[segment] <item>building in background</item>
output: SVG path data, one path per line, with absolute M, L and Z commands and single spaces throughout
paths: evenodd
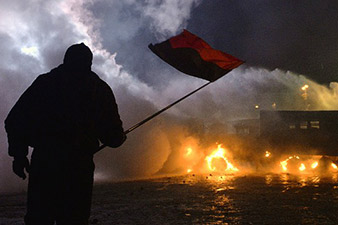
M 277 149 L 281 152 L 290 153 L 305 154 L 338 155 L 338 111 L 267 111 L 261 110 L 259 119 L 255 119 L 239 120 L 232 124 L 236 135 L 244 138 L 249 136 L 252 137 L 256 137 L 257 141 L 265 145 L 267 145 L 272 149 Z
M 268 142 L 273 147 L 282 149 L 310 154 L 338 155 L 338 111 L 260 111 L 260 139 Z

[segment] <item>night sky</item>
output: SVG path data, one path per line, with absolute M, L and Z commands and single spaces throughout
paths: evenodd
M 3 122 L 10 109 L 22 93 L 38 75 L 44 73 L 61 64 L 65 50 L 74 43 L 85 42 L 94 52 L 93 70 L 113 88 L 125 129 L 131 126 L 187 93 L 204 84 L 205 81 L 182 74 L 163 62 L 148 49 L 148 44 L 161 42 L 186 29 L 199 36 L 215 48 L 226 52 L 247 62 L 207 88 L 128 136 L 126 144 L 115 152 L 108 148 L 96 156 L 97 171 L 104 177 L 114 178 L 139 177 L 151 175 L 162 169 L 177 146 L 173 142 L 178 143 L 185 138 L 193 138 L 206 127 L 213 125 L 223 125 L 228 121 L 247 118 L 257 118 L 258 114 L 253 107 L 258 104 L 263 109 L 271 109 L 271 105 L 275 103 L 278 109 L 304 110 L 304 102 L 300 88 L 305 84 L 309 85 L 307 102 L 312 110 L 338 110 L 338 2 L 333 0 L 329 1 L 301 0 L 245 0 L 241 1 L 233 0 L 112 0 L 65 0 L 61 1 L 49 0 L 0 0 L 0 48 L 1 52 L 0 71 L 0 118 Z M 0 130 L 0 192 L 14 188 L 23 188 L 22 182 L 11 173 L 11 160 L 7 155 L 7 141 L 3 126 Z
M 272 69 L 278 68 L 285 70 L 289 70 L 306 76 L 316 81 L 323 83 L 327 83 L 338 80 L 337 72 L 338 68 L 338 3 L 335 1 L 307 1 L 303 0 L 297 1 L 288 0 L 284 1 L 266 1 L 262 0 L 254 1 L 247 0 L 241 1 L 227 1 L 218 0 L 214 1 L 203 1 L 200 6 L 195 9 L 188 24 L 188 28 L 202 36 L 211 44 L 215 47 L 228 52 L 246 60 L 247 65 Z

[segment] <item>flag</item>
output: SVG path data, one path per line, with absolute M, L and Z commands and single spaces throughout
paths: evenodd
M 224 52 L 214 49 L 202 39 L 186 30 L 184 29 L 182 33 L 163 42 L 153 45 L 151 43 L 148 47 L 158 56 L 163 60 L 178 70 L 189 75 L 211 81 L 215 81 L 224 75 L 240 65 L 244 62 Z

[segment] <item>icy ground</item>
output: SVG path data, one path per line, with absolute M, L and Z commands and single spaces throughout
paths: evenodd
M 96 184 L 94 188 L 92 215 L 90 219 L 90 224 L 201 224 L 338 224 L 338 173 L 325 176 L 295 176 L 288 174 L 273 174 L 240 176 L 226 175 L 221 176 L 211 175 L 196 175 L 190 174 L 185 176 L 169 177 L 147 180 Z M 15 224 L 23 224 L 22 220 L 25 210 L 25 193 L 20 194 L 0 195 L 0 225 Z

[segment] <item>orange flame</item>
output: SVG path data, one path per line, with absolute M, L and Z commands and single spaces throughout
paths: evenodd
M 185 156 L 187 157 L 191 155 L 193 150 L 192 149 L 191 147 L 188 147 L 186 150 Z
M 300 159 L 299 156 L 293 155 L 295 156 L 291 156 L 289 157 L 285 160 L 281 162 L 280 161 L 281 168 L 282 166 L 283 171 L 287 171 L 287 167 L 288 163 L 289 160 L 294 158 L 299 159 Z M 299 169 L 301 170 L 301 167 L 303 169 L 302 165 Z
M 313 164 L 312 162 L 311 168 L 314 169 L 318 166 L 318 162 L 316 160 Z
M 320 161 L 314 159 L 314 157 L 311 159 L 305 158 L 304 160 L 302 157 L 302 160 L 299 156 L 295 155 L 294 156 L 290 156 L 285 160 L 280 162 L 280 165 L 283 171 L 285 171 L 285 172 L 289 170 L 288 165 L 288 161 L 292 159 L 293 159 L 297 160 L 298 168 L 298 169 L 300 172 L 304 172 L 309 170 L 313 170 L 314 171 L 319 167 L 321 162 L 318 162 Z M 338 166 L 333 162 L 332 161 L 331 166 L 334 170 L 338 170 Z M 324 164 L 326 163 L 324 162 L 323 162 Z
M 309 87 L 309 85 L 305 84 L 301 89 L 304 91 L 306 91 Z
M 210 171 L 216 171 L 217 167 L 213 165 L 213 160 L 216 159 L 220 159 L 224 160 L 225 165 L 223 166 L 226 166 L 225 171 L 230 171 L 235 172 L 239 170 L 225 157 L 225 152 L 226 154 L 224 147 L 223 149 L 221 144 L 219 144 L 217 149 L 213 151 L 210 155 L 205 158 L 205 159 L 207 162 L 208 167 Z M 222 172 L 224 172 L 223 170 Z
M 304 163 L 301 163 L 301 164 L 299 168 L 300 171 L 304 171 L 306 169 L 306 165 L 305 167 Z

